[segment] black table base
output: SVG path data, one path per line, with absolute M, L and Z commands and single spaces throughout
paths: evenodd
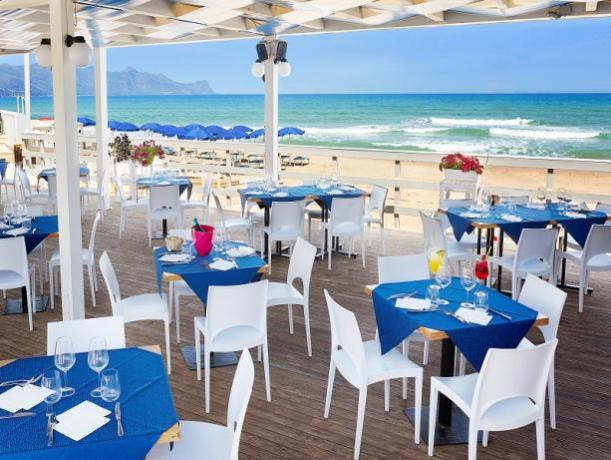
M 235 352 L 221 353 L 216 352 L 211 354 L 211 362 L 210 364 L 211 368 L 221 367 L 235 365 L 238 363 L 238 358 Z M 196 362 L 195 346 L 191 345 L 192 346 L 184 346 L 180 348 L 184 360 L 190 370 L 194 371 L 197 369 Z M 204 345 L 202 345 L 200 350 L 202 358 L 201 363 L 201 368 L 204 369 Z
M 23 306 L 25 305 L 22 299 L 7 299 L 4 309 L 3 314 L 25 314 L 28 310 Z M 49 301 L 49 297 L 45 295 L 41 296 L 37 296 L 34 301 L 34 311 L 37 313 L 46 311 L 48 309 Z M 26 301 L 27 303 L 27 296 Z
M 464 444 L 468 443 L 469 421 L 468 417 L 457 407 L 453 407 L 452 412 L 452 422 L 451 426 L 443 426 L 437 420 L 434 445 L 441 445 Z M 420 440 L 428 444 L 429 416 L 429 408 L 426 406 L 422 406 L 421 413 L 421 421 Z M 406 408 L 404 413 L 413 425 L 415 421 L 415 408 Z M 478 442 L 482 441 L 482 433 L 478 433 Z

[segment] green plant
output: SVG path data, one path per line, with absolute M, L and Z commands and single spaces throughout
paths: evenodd
M 133 149 L 131 142 L 127 134 L 123 134 L 123 135 L 115 137 L 114 141 L 110 145 L 111 153 L 114 158 L 116 162 L 120 162 L 127 161 L 132 159 Z

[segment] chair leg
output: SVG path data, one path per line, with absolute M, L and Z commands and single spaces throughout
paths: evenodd
M 290 304 L 288 304 L 288 309 L 289 327 L 289 331 L 292 336 L 294 334 L 293 315 L 293 306 Z
M 366 406 L 367 392 L 367 387 L 359 389 L 359 396 L 358 405 L 357 420 L 355 440 L 354 449 L 354 459 L 356 460 L 359 458 L 364 420 Z
M 205 373 L 205 407 L 206 413 L 210 413 L 210 362 L 211 358 L 209 349 L 207 343 L 204 351 Z
M 423 379 L 422 373 L 415 377 L 415 414 L 414 435 L 415 443 L 418 444 L 420 443 L 421 424 L 422 395 Z
M 272 250 L 271 252 L 272 246 L 272 241 L 271 237 L 268 237 L 268 249 L 267 247 L 268 255 L 268 275 L 271 275 L 271 270 L 272 254 Z
M 547 386 L 548 396 L 549 414 L 550 418 L 550 427 L 555 430 L 556 428 L 556 416 L 555 393 L 555 379 L 554 362 L 552 361 L 548 378 L 548 382 Z
M 584 293 L 587 288 L 586 286 L 587 282 L 586 283 L 587 277 L 587 272 L 583 269 L 580 275 L 579 288 L 579 312 L 581 313 L 583 312 L 584 302 Z
M 88 275 L 90 286 L 92 298 L 92 303 L 95 308 L 96 306 L 95 288 L 94 283 L 92 270 L 92 266 L 88 264 L 87 270 L 88 268 Z
M 180 295 L 175 292 L 174 293 L 174 305 L 176 336 L 177 343 L 180 343 Z
M 438 400 L 438 396 L 439 394 L 436 388 L 431 388 L 430 394 L 429 413 L 429 422 L 428 445 L 428 456 L 434 456 L 434 446 L 436 427 L 438 412 L 437 414 Z
M 488 446 L 489 438 L 489 431 L 483 431 L 482 440 L 482 445 L 483 447 L 487 447 Z
M 324 418 L 328 418 L 329 416 L 331 402 L 334 382 L 335 374 L 336 370 L 335 365 L 332 358 L 331 359 L 328 378 L 327 390 L 326 394 L 324 414 Z
M 333 249 L 332 246 L 332 235 L 330 231 L 328 231 L 327 234 L 327 238 L 328 258 L 328 270 L 331 270 L 332 256 Z M 323 251 L 324 249 L 324 244 L 323 246 Z
M 366 245 L 365 244 L 365 240 L 364 235 L 361 235 L 361 245 L 362 263 L 362 267 L 365 268 L 366 266 L 366 256 L 365 249 Z
M 478 443 L 478 430 L 470 423 L 469 429 L 468 442 L 468 460 L 476 460 Z
M 263 362 L 265 378 L 266 392 L 267 401 L 270 402 L 271 400 L 271 387 L 269 369 L 269 360 L 268 351 L 267 338 L 262 345 L 263 357 Z
M 423 344 L 423 360 L 422 362 L 424 366 L 428 365 L 429 360 L 430 342 L 427 340 L 425 340 Z
M 125 208 L 121 207 L 120 214 L 119 233 L 119 239 L 121 239 L 124 228 L 124 209 Z
M 309 310 L 309 301 L 305 303 L 303 307 L 304 311 L 304 317 L 306 337 L 308 356 L 310 357 L 312 356 L 311 333 L 310 323 Z
M 389 411 L 390 399 L 390 380 L 385 380 L 384 383 L 384 409 L 387 413 Z
M 311 236 L 312 220 L 310 216 L 308 216 L 308 241 L 311 241 Z
M 167 373 L 171 375 L 171 358 L 170 345 L 170 341 L 169 316 L 164 322 L 165 344 L 166 349 L 167 369 Z
M 402 353 L 405 358 L 408 359 L 409 355 L 409 342 L 405 340 L 402 343 Z M 402 399 L 407 399 L 407 378 L 403 376 L 402 381 Z
M 50 307 L 52 311 L 54 308 L 54 296 L 55 298 L 54 289 L 54 270 L 52 266 L 50 264 L 49 269 L 49 286 L 50 294 L 49 292 L 50 302 Z
M 196 371 L 197 381 L 201 381 L 202 376 L 201 375 L 201 339 L 200 332 L 196 324 L 194 327 L 195 350 L 196 356 Z
M 458 374 L 461 375 L 465 375 L 466 369 L 466 359 L 463 353 L 460 354 L 459 363 L 459 367 Z
M 536 429 L 537 451 L 537 460 L 545 460 L 545 433 L 544 418 L 544 414 L 542 413 L 540 418 L 536 422 Z
M 28 311 L 28 315 L 29 327 L 30 331 L 33 331 L 33 307 L 34 305 L 32 297 L 32 289 L 30 288 L 30 284 L 31 280 L 29 279 L 27 280 L 26 281 L 26 290 L 28 305 L 27 304 Z
M 385 255 L 386 255 L 386 248 L 385 231 L 383 221 L 380 225 L 380 236 L 382 248 L 382 254 Z M 382 216 L 382 221 L 384 218 L 384 216 Z

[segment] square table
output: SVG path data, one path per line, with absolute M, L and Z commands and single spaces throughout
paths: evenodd
M 391 295 L 400 293 L 413 294 L 417 297 L 424 297 L 428 285 L 436 283 L 431 279 L 366 286 L 365 291 L 372 295 L 381 346 L 382 354 L 399 344 L 416 329 L 428 340 L 442 342 L 440 376 L 454 376 L 454 358 L 457 345 L 478 370 L 488 348 L 515 348 L 532 326 L 541 326 L 549 324 L 549 318 L 483 285 L 477 288 L 488 291 L 490 307 L 506 312 L 512 316 L 512 322 L 491 312 L 493 319 L 487 326 L 472 324 L 466 325 L 453 318 L 438 311 L 432 312 L 412 313 L 394 306 L 395 300 L 388 299 Z M 459 409 L 454 408 L 450 400 L 440 394 L 438 424 L 435 444 L 448 444 L 467 443 L 468 421 Z M 466 297 L 466 292 L 461 288 L 459 279 L 455 277 L 449 287 L 441 291 L 441 297 L 449 301 L 448 310 L 453 312 Z M 428 413 L 423 409 L 422 439 L 428 439 Z M 405 409 L 406 415 L 413 421 L 413 409 Z
M 3 420 L 0 426 L 0 458 L 21 459 L 58 459 L 67 460 L 84 458 L 91 460 L 113 458 L 143 458 L 156 443 L 168 443 L 180 440 L 178 420 L 164 364 L 157 345 L 152 347 L 109 350 L 110 367 L 118 369 L 122 392 L 120 398 L 125 435 L 121 438 L 117 434 L 116 422 L 112 414 L 107 416 L 112 420 L 77 443 L 55 431 L 53 447 L 47 447 L 46 432 L 46 406 L 44 402 L 31 409 L 35 416 Z M 87 367 L 87 353 L 78 353 L 75 366 L 68 372 L 70 383 L 76 390 L 75 395 L 61 399 L 55 406 L 55 411 L 58 415 L 86 399 L 112 411 L 115 403 L 106 403 L 100 398 L 91 398 L 88 393 L 98 385 L 97 375 Z M 0 382 L 19 378 L 29 378 L 53 367 L 54 356 L 42 356 L 0 362 Z M 1 415 L 9 415 L 0 410 Z

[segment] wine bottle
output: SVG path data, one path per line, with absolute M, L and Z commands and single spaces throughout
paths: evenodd
M 197 231 L 203 232 L 203 230 L 200 225 L 197 218 L 196 218 L 193 219 L 194 227 Z

